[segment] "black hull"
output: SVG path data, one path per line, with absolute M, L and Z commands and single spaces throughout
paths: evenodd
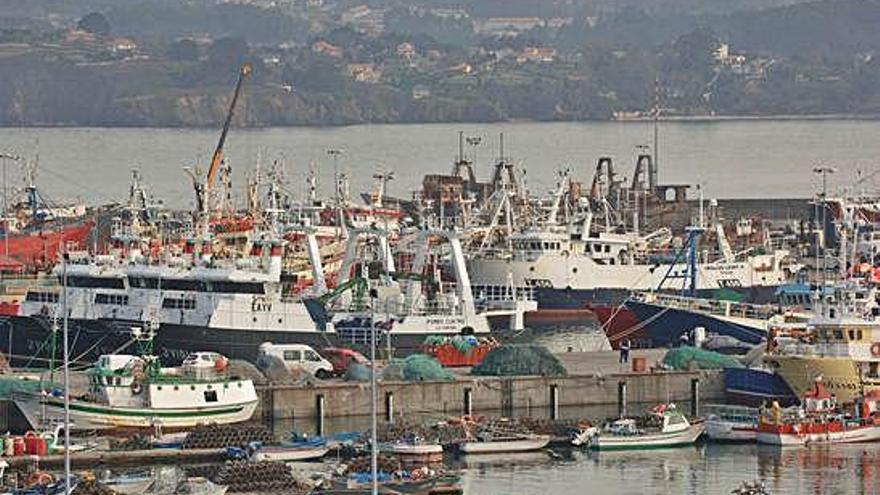
M 287 332 L 234 329 L 218 329 L 186 325 L 162 324 L 154 340 L 154 352 L 165 365 L 178 365 L 188 353 L 198 351 L 218 352 L 232 359 L 256 362 L 259 345 L 265 342 L 280 344 L 300 343 L 310 345 L 317 349 L 332 346 L 342 346 L 364 350 L 370 345 L 362 338 L 358 340 L 345 339 L 335 334 L 312 331 L 293 331 Z M 132 340 L 131 328 L 144 326 L 142 322 L 113 320 L 70 320 L 68 324 L 71 361 L 74 366 L 83 367 L 91 366 L 101 354 L 122 353 L 134 353 L 138 350 Z M 0 352 L 8 356 L 13 367 L 48 368 L 52 358 L 52 322 L 43 317 L 10 317 L 0 321 Z M 413 334 L 392 334 L 390 342 L 396 356 L 418 352 L 426 336 Z M 61 363 L 63 345 L 61 323 L 59 322 L 55 346 L 54 362 Z M 379 333 L 378 353 L 387 348 L 388 343 L 384 334 Z

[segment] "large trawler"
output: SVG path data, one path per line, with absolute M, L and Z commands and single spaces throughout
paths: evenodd
M 825 388 L 842 403 L 851 403 L 864 394 L 880 388 L 880 311 L 875 290 L 842 285 L 831 292 L 814 296 L 815 315 L 808 324 L 808 335 L 802 339 L 787 343 L 772 335 L 771 350 L 764 360 L 791 388 L 799 398 L 812 389 L 817 379 L 821 379 Z

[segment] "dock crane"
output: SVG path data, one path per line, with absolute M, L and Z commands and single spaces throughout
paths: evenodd
M 238 78 L 218 143 L 213 153 L 209 169 L 204 183 L 200 182 L 198 175 L 190 170 L 186 170 L 192 178 L 196 196 L 197 213 L 199 217 L 203 217 L 207 214 L 208 208 L 207 202 L 210 196 L 211 189 L 216 179 L 223 157 L 223 151 L 225 142 L 243 84 L 245 79 L 251 75 L 253 69 L 250 63 L 244 63 L 240 69 Z M 205 219 L 199 218 L 200 221 Z

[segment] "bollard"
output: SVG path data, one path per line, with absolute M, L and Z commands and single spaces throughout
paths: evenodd
M 618 414 L 620 418 L 625 417 L 626 413 L 627 387 L 627 383 L 624 381 L 620 381 L 618 384 Z
M 473 392 L 471 388 L 465 388 L 464 393 L 464 415 L 469 416 L 473 416 Z
M 550 386 L 550 420 L 559 420 L 559 394 L 558 385 L 555 384 Z
M 699 384 L 700 382 L 699 378 L 691 378 L 691 416 L 695 417 L 698 415 L 699 407 Z
M 386 413 L 385 416 L 386 422 L 391 423 L 393 422 L 394 412 L 394 398 L 392 392 L 386 392 L 385 397 L 385 409 Z
M 323 394 L 318 394 L 316 397 L 316 436 L 323 436 L 324 434 L 325 403 L 325 398 Z

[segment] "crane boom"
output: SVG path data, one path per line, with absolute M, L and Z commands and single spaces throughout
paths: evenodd
M 213 154 L 205 185 L 206 190 L 210 190 L 215 180 L 222 158 L 224 145 L 228 132 L 240 92 L 245 78 L 251 74 L 252 68 L 251 64 L 245 63 L 241 67 L 230 105 L 218 144 Z

